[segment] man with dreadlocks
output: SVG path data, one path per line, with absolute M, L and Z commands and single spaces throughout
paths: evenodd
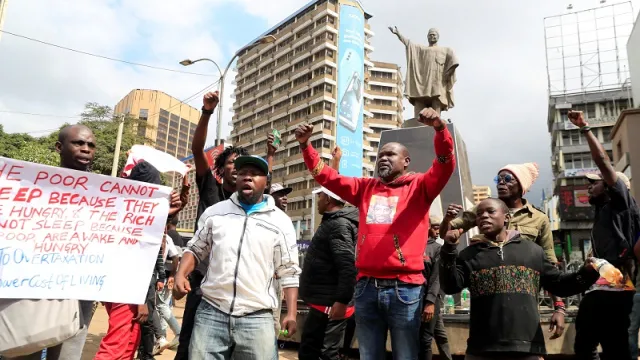
M 199 200 L 196 219 L 198 219 L 206 209 L 223 200 L 229 199 L 236 190 L 236 173 L 234 161 L 238 156 L 249 154 L 245 149 L 231 146 L 225 149 L 216 159 L 212 172 L 204 151 L 209 121 L 213 112 L 219 101 L 218 91 L 205 94 L 203 98 L 202 114 L 193 136 L 192 143 L 192 151 L 194 158 L 196 177 L 196 183 L 199 193 Z M 196 269 L 190 274 L 189 279 L 191 290 L 187 296 L 180 335 L 178 348 L 175 360 L 185 360 L 189 358 L 189 347 L 196 311 L 202 298 L 200 286 L 208 267 L 208 258 L 199 263 Z M 222 178 L 222 183 L 217 182 L 215 174 Z M 196 220 L 195 231 L 198 225 Z

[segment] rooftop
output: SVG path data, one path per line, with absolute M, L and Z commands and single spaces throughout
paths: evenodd
M 263 37 L 267 35 L 274 35 L 278 28 L 309 8 L 322 0 L 313 0 L 303 6 L 283 20 L 266 31 L 265 32 L 248 43 L 247 45 L 254 43 Z M 364 13 L 365 19 L 369 19 L 373 16 L 371 14 L 365 11 Z M 354 0 L 362 9 L 365 8 L 359 0 Z

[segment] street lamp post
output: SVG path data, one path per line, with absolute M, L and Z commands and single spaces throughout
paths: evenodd
M 266 35 L 238 50 L 231 59 L 225 68 L 223 73 L 221 72 L 219 88 L 219 97 L 216 132 L 216 145 L 219 145 L 222 141 L 222 137 L 221 133 L 222 129 L 222 118 L 224 86 L 224 80 L 227 73 L 233 62 L 242 52 L 261 44 L 273 43 L 277 39 L 272 35 Z M 187 59 L 180 62 L 181 65 L 188 66 L 200 61 L 208 61 L 213 63 L 217 68 L 220 73 L 220 68 L 213 60 L 206 58 L 196 60 L 192 61 Z

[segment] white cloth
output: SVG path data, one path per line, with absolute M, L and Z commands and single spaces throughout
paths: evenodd
M 186 164 L 174 157 L 166 153 L 148 146 L 140 145 L 134 145 L 130 150 L 128 159 L 122 172 L 122 177 L 127 177 L 138 162 L 142 161 L 146 161 L 155 167 L 159 171 L 162 173 L 171 172 L 176 172 L 184 176 L 188 169 Z
M 164 234 L 166 242 L 164 251 L 163 256 L 163 262 L 166 262 L 167 258 L 172 258 L 175 256 L 179 256 L 180 254 L 179 250 L 178 249 L 175 245 L 171 236 Z
M 278 308 L 278 296 L 272 283 L 276 273 L 282 288 L 298 287 L 300 272 L 295 230 L 289 216 L 276 208 L 274 199 L 269 195 L 264 195 L 267 201 L 266 206 L 248 215 L 239 203 L 237 193 L 234 193 L 229 200 L 222 201 L 206 209 L 198 221 L 198 231 L 189 243 L 185 251 L 193 254 L 199 262 L 209 258 L 207 273 L 201 287 L 204 299 L 221 311 L 234 316 L 240 316 L 261 310 Z

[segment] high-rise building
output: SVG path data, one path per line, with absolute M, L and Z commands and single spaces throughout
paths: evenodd
M 633 21 L 633 10 L 630 2 L 623 2 L 587 10 L 545 18 L 545 37 L 549 92 L 547 126 L 551 137 L 551 160 L 554 177 L 553 191 L 558 208 L 559 224 L 554 234 L 564 248 L 564 254 L 570 260 L 582 260 L 591 248 L 591 231 L 595 210 L 589 203 L 587 174 L 598 172 L 584 135 L 568 120 L 567 113 L 571 110 L 582 111 L 594 134 L 603 145 L 609 156 L 613 160 L 611 136 L 613 128 L 621 112 L 631 106 L 632 101 L 630 93 L 625 85 L 629 76 L 626 52 L 621 50 L 631 32 Z
M 8 0 L 0 0 L 0 30 L 2 30 L 4 22 L 5 16 L 5 14 L 7 10 L 7 6 Z M 0 31 L 0 38 L 2 37 L 2 33 Z
M 114 114 L 126 114 L 146 121 L 147 126 L 138 128 L 139 134 L 144 133 L 153 143 L 154 147 L 180 159 L 191 155 L 191 143 L 200 115 L 199 110 L 161 91 L 156 90 L 134 89 L 117 103 L 114 109 Z
M 491 197 L 492 191 L 491 193 L 491 188 L 488 186 L 479 186 L 473 185 L 473 196 L 474 204 L 477 204 L 483 200 L 488 198 Z
M 334 0 L 317 0 L 308 4 L 265 33 L 276 38 L 276 42 L 255 46 L 238 56 L 233 122 L 233 128 L 229 140 L 236 146 L 244 147 L 254 154 L 264 156 L 267 136 L 274 128 L 282 134 L 282 143 L 276 154 L 272 180 L 292 187 L 287 212 L 294 222 L 301 240 L 311 239 L 312 191 L 317 185 L 306 168 L 293 131 L 304 122 L 315 125 L 311 142 L 327 163 L 331 157 L 331 151 L 336 146 L 337 130 L 337 110 L 347 93 L 339 98 L 338 92 L 339 70 L 338 49 L 340 22 L 340 9 L 342 2 Z M 369 43 L 374 34 L 367 23 L 370 16 L 364 13 L 364 58 L 360 59 L 364 67 L 364 83 L 359 92 L 355 91 L 354 98 L 364 98 L 364 119 L 362 129 L 362 176 L 372 176 L 381 132 L 400 127 L 402 123 L 402 81 L 398 65 L 370 61 L 370 55 L 374 49 Z M 343 158 L 357 156 L 343 151 Z

